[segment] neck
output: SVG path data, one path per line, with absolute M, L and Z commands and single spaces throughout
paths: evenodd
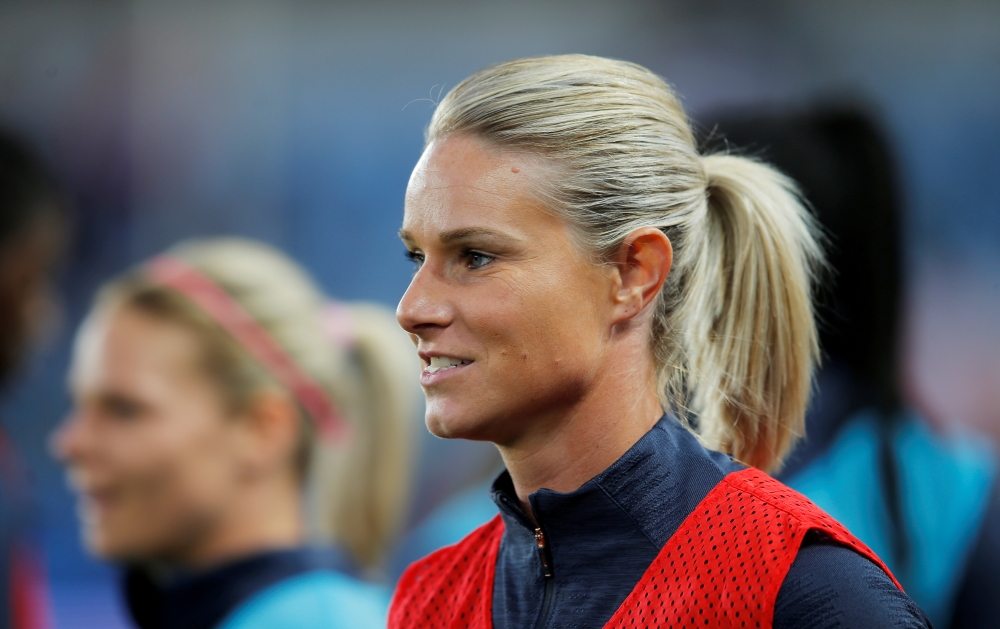
M 204 569 L 263 552 L 294 548 L 302 545 L 305 539 L 302 496 L 294 479 L 278 478 L 257 479 L 232 502 L 210 532 L 178 554 L 172 562 L 190 569 Z
M 655 371 L 644 336 L 619 343 L 609 353 L 608 368 L 597 375 L 585 395 L 570 408 L 557 410 L 554 417 L 536 418 L 527 423 L 538 429 L 508 444 L 497 444 L 524 512 L 533 518 L 527 496 L 541 488 L 562 492 L 574 491 L 606 469 L 617 460 L 654 426 L 663 412 L 656 389 Z

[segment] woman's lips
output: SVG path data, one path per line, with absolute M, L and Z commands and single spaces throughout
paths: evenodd
M 452 377 L 467 370 L 474 362 L 473 360 L 442 356 L 436 356 L 428 358 L 428 364 L 421 373 L 421 385 L 425 387 L 436 384 L 447 378 Z
M 116 492 L 109 490 L 103 490 L 99 491 L 89 491 L 83 492 L 79 495 L 78 504 L 78 513 L 84 521 L 93 522 L 108 514 L 113 509 L 117 502 L 117 496 Z

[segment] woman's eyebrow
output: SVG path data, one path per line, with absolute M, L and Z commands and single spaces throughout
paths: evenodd
M 523 240 L 511 234 L 483 227 L 467 227 L 439 233 L 438 240 L 443 244 L 448 245 L 467 240 L 485 240 L 492 241 L 497 244 L 518 244 Z M 401 240 L 406 243 L 412 243 L 413 239 L 410 233 L 405 230 L 400 230 L 398 234 Z
M 444 244 L 452 244 L 463 241 L 472 240 L 483 240 L 492 241 L 497 244 L 515 244 L 521 242 L 521 239 L 511 234 L 482 227 L 469 227 L 443 232 L 439 234 L 439 240 Z

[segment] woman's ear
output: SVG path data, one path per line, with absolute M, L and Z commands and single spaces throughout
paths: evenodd
M 298 406 L 286 392 L 273 388 L 265 388 L 255 395 L 241 417 L 237 419 L 239 436 L 239 457 L 243 463 L 242 468 L 247 477 L 254 478 L 280 472 L 284 469 L 293 469 L 295 455 L 301 434 Z
M 658 228 L 649 227 L 635 230 L 626 237 L 613 256 L 616 279 L 614 289 L 614 323 L 617 324 L 632 319 L 645 309 L 657 296 L 670 271 L 672 264 L 672 245 L 666 235 Z

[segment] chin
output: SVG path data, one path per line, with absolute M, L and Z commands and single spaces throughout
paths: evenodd
M 146 558 L 146 554 L 140 549 L 138 544 L 131 543 L 121 535 L 116 535 L 111 531 L 90 529 L 83 533 L 83 542 L 85 547 L 91 555 L 105 561 L 126 564 Z
M 470 439 L 468 426 L 463 426 L 464 422 L 450 418 L 443 417 L 428 412 L 425 418 L 425 422 L 429 432 L 436 437 L 444 439 Z
M 83 536 L 83 543 L 88 552 L 92 555 L 103 560 L 110 561 L 124 561 L 123 557 L 124 553 L 109 538 L 109 536 L 97 531 L 86 531 Z
M 445 439 L 489 440 L 488 420 L 466 409 L 456 408 L 440 409 L 441 404 L 429 402 L 425 414 L 425 423 L 430 433 L 437 437 Z
M 515 418 L 524 417 L 525 413 L 504 409 L 499 412 L 484 412 L 490 410 L 499 410 L 488 403 L 453 405 L 428 400 L 425 415 L 425 423 L 430 433 L 438 438 L 489 442 L 500 444 L 508 442 L 521 428 Z

